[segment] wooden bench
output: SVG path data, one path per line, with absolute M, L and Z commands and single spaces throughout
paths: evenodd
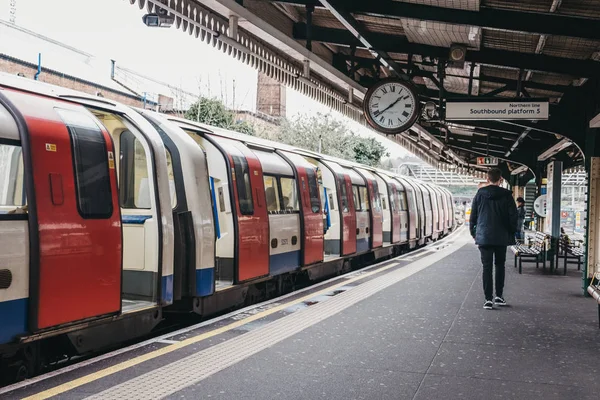
M 529 245 L 523 244 L 517 244 L 509 247 L 514 254 L 515 260 L 515 269 L 518 263 L 519 274 L 522 274 L 522 262 L 531 262 L 535 261 L 537 269 L 539 267 L 540 257 L 543 263 L 544 270 L 546 266 L 546 241 L 547 235 L 542 232 L 536 231 L 534 236 Z
M 591 296 L 593 298 L 597 301 L 598 305 L 599 329 L 600 327 L 600 272 L 597 272 L 593 277 L 591 282 L 587 289 L 587 291 Z
M 559 258 L 564 258 L 564 269 L 563 274 L 566 275 L 567 271 L 567 263 L 577 264 L 579 271 L 581 267 L 582 260 L 585 254 L 584 248 L 575 246 L 573 242 L 567 235 L 561 234 L 559 238 L 558 244 L 557 261 L 557 268 Z

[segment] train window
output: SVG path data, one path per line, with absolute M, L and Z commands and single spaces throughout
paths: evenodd
M 134 202 L 135 208 L 151 208 L 150 195 L 150 191 L 147 164 L 147 157 L 143 145 L 138 139 L 134 139 L 134 167 L 133 171 L 134 177 Z
M 425 210 L 427 211 L 431 211 L 432 209 L 432 200 L 430 195 L 428 192 L 424 192 L 424 198 Z
M 292 178 L 287 178 L 281 177 L 280 179 L 282 198 L 282 209 L 285 211 L 299 211 L 299 205 L 297 191 L 297 187 L 296 180 Z
M 340 201 L 342 209 L 342 213 L 343 211 L 345 213 L 349 211 L 348 205 L 348 201 L 346 183 L 345 178 L 343 175 L 339 175 L 338 178 L 338 183 L 340 190 Z
M 268 212 L 278 212 L 280 209 L 279 192 L 277 179 L 276 177 L 264 175 L 263 178 L 264 182 L 266 199 L 267 209 Z
M 396 212 L 397 202 L 397 191 L 394 186 L 388 185 L 388 190 L 390 194 L 389 199 L 390 208 L 392 212 Z
M 387 210 L 386 202 L 385 198 L 381 198 L 381 201 L 383 210 Z
M 171 198 L 171 205 L 173 209 L 177 207 L 177 199 L 175 185 L 175 181 L 173 167 L 172 156 L 170 151 L 166 149 L 167 166 L 169 186 Z
M 320 195 L 316 175 L 314 170 L 309 168 L 306 169 L 308 180 L 309 193 L 310 197 L 311 208 L 313 213 L 319 213 L 321 208 Z
M 232 155 L 234 170 L 234 174 L 238 195 L 240 211 L 242 215 L 252 215 L 254 211 L 253 208 L 252 191 L 248 164 L 245 158 L 241 156 Z
M 359 187 L 359 191 L 361 202 L 361 206 L 362 211 L 369 211 L 370 209 L 370 204 L 367 187 L 365 186 L 361 186 Z
M 28 211 L 26 207 L 21 208 L 26 202 L 24 182 L 23 161 L 22 150 L 19 145 L 0 144 L 0 215 L 8 213 L 13 214 L 24 214 Z
M 355 210 L 357 211 L 361 211 L 361 204 L 360 199 L 359 190 L 358 186 L 354 185 L 352 187 L 353 195 Z
M 401 210 L 403 211 L 407 211 L 408 209 L 407 195 L 405 191 L 401 191 L 398 193 L 401 205 Z
M 84 218 L 104 219 L 110 217 L 113 212 L 112 194 L 109 171 L 109 157 L 104 136 L 99 127 L 91 117 L 84 113 L 62 109 L 56 109 L 68 129 L 70 135 L 73 158 L 76 196 L 79 214 Z
M 128 209 L 151 209 L 150 186 L 146 152 L 142 143 L 136 138 L 132 132 L 126 130 L 121 133 L 119 140 L 120 147 L 119 184 L 120 207 Z
M 376 181 L 372 181 L 372 185 L 374 196 L 374 202 L 373 207 L 377 212 L 381 212 L 382 205 L 381 204 L 381 199 L 379 194 L 378 185 Z

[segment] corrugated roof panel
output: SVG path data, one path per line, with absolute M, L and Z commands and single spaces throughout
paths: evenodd
M 482 39 L 483 37 L 483 47 L 495 49 L 528 53 L 535 53 L 539 40 L 540 35 L 501 30 L 489 29 L 483 29 Z
M 560 36 L 549 36 L 543 49 L 542 53 L 547 55 L 561 57 L 585 60 L 590 58 L 593 53 L 600 50 L 600 41 Z M 600 28 L 600 21 L 599 23 L 599 30 Z
M 481 6 L 486 7 L 517 10 L 519 11 L 542 12 L 549 12 L 553 2 L 553 0 L 517 0 L 519 1 L 511 0 L 481 0 Z
M 481 45 L 481 28 L 477 27 L 462 25 L 458 25 L 412 19 L 406 19 L 401 19 L 407 37 L 410 42 L 424 44 L 441 47 L 449 47 L 454 43 L 464 44 L 471 48 L 479 49 Z
M 479 0 L 393 0 L 395 1 L 427 5 L 439 7 L 459 9 L 468 10 L 478 11 L 480 3 Z
M 589 18 L 600 19 L 600 2 L 596 0 L 562 0 L 561 4 L 557 11 L 558 13 L 563 14 L 578 16 Z
M 509 68 L 486 66 L 481 66 L 481 72 L 480 70 L 481 75 L 486 76 L 516 80 L 518 76 L 519 70 L 513 68 Z
M 530 80 L 533 82 L 555 85 L 571 85 L 575 77 L 570 76 L 566 75 L 552 74 L 547 73 L 533 72 Z
M 357 14 L 358 15 L 354 15 L 355 19 L 363 23 L 367 30 L 371 32 L 383 33 L 391 35 L 405 35 L 404 30 L 401 21 L 397 19 L 387 18 Z

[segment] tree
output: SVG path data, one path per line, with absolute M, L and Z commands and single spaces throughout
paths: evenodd
M 342 122 L 333 118 L 330 114 L 317 113 L 311 116 L 299 116 L 292 121 L 284 120 L 279 129 L 270 139 L 286 144 L 321 153 L 340 158 L 378 167 L 382 157 L 387 155 L 385 148 L 381 143 L 374 138 L 365 138 L 357 135 L 353 132 Z
M 365 138 L 357 136 L 354 136 L 354 143 L 353 147 L 354 155 L 354 160 L 358 162 L 369 166 L 376 167 L 380 166 L 382 157 L 389 155 L 384 146 L 374 138 Z
M 234 114 L 226 108 L 221 101 L 204 97 L 201 97 L 196 103 L 192 104 L 185 114 L 185 118 L 194 121 L 199 122 L 218 127 L 232 130 L 249 135 L 254 135 L 254 130 L 253 126 L 244 121 L 236 123 Z

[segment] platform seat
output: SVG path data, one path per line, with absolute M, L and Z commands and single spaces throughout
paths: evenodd
M 537 269 L 541 258 L 544 269 L 546 265 L 546 241 L 547 235 L 542 232 L 537 231 L 528 245 L 524 244 L 517 244 L 509 247 L 515 256 L 515 269 L 518 265 L 520 275 L 522 272 L 522 262 L 531 262 L 535 261 Z
M 563 274 L 566 275 L 568 263 L 577 264 L 579 271 L 581 268 L 582 259 L 585 254 L 585 249 L 581 247 L 575 246 L 573 242 L 567 235 L 561 234 L 558 242 L 557 263 L 558 267 L 558 260 L 563 257 L 564 261 L 564 270 Z
M 591 297 L 595 299 L 598 304 L 598 309 L 599 327 L 600 329 L 600 272 L 597 272 L 592 279 L 589 286 L 588 285 L 587 291 L 590 295 Z

